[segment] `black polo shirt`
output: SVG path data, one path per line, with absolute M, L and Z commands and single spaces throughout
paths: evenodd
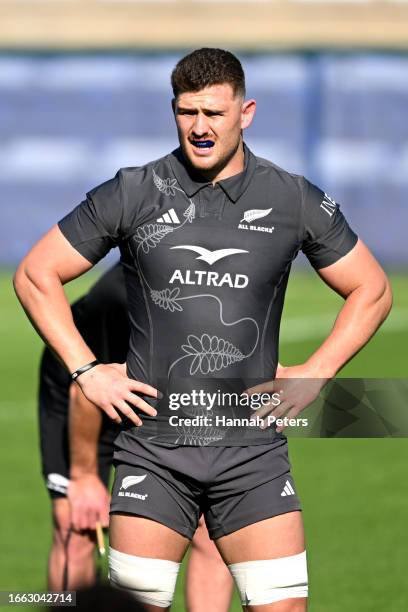
M 245 167 L 243 172 L 213 184 L 191 170 L 185 163 L 180 149 L 142 167 L 120 169 L 114 178 L 89 192 L 86 200 L 60 221 L 59 226 L 66 239 L 90 262 L 97 263 L 112 247 L 119 246 L 125 271 L 131 332 L 127 371 L 131 377 L 151 384 L 166 393 L 175 381 L 183 381 L 180 387 L 191 390 L 207 379 L 222 381 L 240 380 L 244 389 L 250 381 L 274 378 L 278 358 L 279 327 L 290 267 L 300 249 L 304 252 L 314 268 L 319 269 L 333 264 L 353 248 L 357 240 L 334 200 L 302 177 L 285 171 L 268 161 L 255 157 L 245 146 Z M 160 442 L 156 420 L 142 415 L 143 428 L 129 428 L 125 436 L 128 441 L 135 435 Z M 180 438 L 165 434 L 166 442 L 180 443 Z M 247 444 L 244 437 L 232 443 Z

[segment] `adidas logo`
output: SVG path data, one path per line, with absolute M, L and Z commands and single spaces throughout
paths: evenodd
M 157 218 L 157 222 L 160 223 L 175 224 L 179 224 L 180 222 L 174 208 L 171 208 L 168 212 L 164 213 L 161 217 Z
M 287 479 L 283 490 L 281 493 L 281 496 L 286 496 L 295 495 L 295 492 L 291 484 Z

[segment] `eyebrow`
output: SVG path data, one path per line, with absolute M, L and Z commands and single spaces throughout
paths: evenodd
M 176 108 L 178 112 L 198 112 L 198 109 L 194 107 L 187 107 L 177 106 Z M 224 109 L 210 108 L 202 108 L 204 109 L 200 109 L 205 113 L 224 113 L 225 111 Z

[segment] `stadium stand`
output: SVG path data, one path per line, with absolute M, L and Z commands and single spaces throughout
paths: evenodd
M 408 41 L 408 4 L 395 0 L 223 0 L 0 0 L 0 48 L 13 48 L 94 49 L 109 48 L 167 49 L 171 48 L 221 45 L 252 50 L 299 48 L 314 49 L 323 47 L 358 48 L 406 48 Z

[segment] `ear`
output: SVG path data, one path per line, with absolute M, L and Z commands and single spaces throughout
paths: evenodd
M 249 99 L 251 100 L 244 101 L 242 106 L 241 115 L 241 129 L 245 129 L 251 124 L 256 110 L 256 103 L 255 99 Z

